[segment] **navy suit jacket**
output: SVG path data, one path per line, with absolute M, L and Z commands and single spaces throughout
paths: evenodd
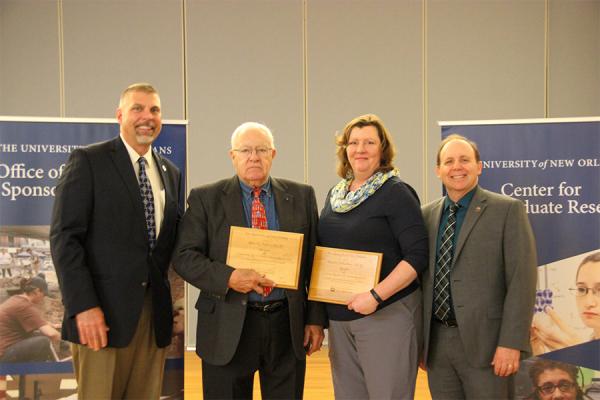
M 164 216 L 155 248 L 150 255 L 144 211 L 138 183 L 130 157 L 121 138 L 77 149 L 72 152 L 57 186 L 50 233 L 51 253 L 61 289 L 65 310 L 62 331 L 63 339 L 79 344 L 75 315 L 98 305 L 103 311 L 108 328 L 108 347 L 127 347 L 135 332 L 148 284 L 152 293 L 154 330 L 158 347 L 165 347 L 170 343 L 172 331 L 172 303 L 167 272 L 176 237 L 177 224 L 180 216 L 179 199 L 180 173 L 175 165 L 154 152 L 154 156 L 165 191 Z

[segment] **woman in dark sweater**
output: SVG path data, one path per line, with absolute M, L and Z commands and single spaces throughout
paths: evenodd
M 421 293 L 417 278 L 428 266 L 428 248 L 427 235 L 421 215 L 418 196 L 412 188 L 398 177 L 398 171 L 392 164 L 395 151 L 389 134 L 378 116 L 370 114 L 358 117 L 349 122 L 337 139 L 338 173 L 342 179 L 328 194 L 319 222 L 319 241 L 321 246 L 383 253 L 379 282 L 371 291 L 355 294 L 346 305 L 328 304 L 330 358 L 336 399 L 413 399 L 421 338 Z

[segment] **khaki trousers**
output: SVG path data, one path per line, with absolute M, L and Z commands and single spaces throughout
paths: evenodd
M 166 353 L 167 348 L 157 348 L 152 321 L 152 302 L 151 291 L 147 290 L 145 301 L 135 334 L 130 344 L 124 348 L 116 348 L 108 347 L 95 352 L 86 346 L 75 344 L 71 345 L 75 375 L 78 385 L 78 399 L 83 400 L 126 399 L 142 399 L 146 400 L 159 399 L 162 386 Z

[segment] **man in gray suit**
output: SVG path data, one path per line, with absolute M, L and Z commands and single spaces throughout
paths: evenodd
M 310 186 L 270 176 L 270 168 L 276 152 L 271 131 L 262 124 L 248 122 L 238 127 L 232 134 L 230 156 L 237 176 L 193 189 L 188 198 L 188 207 L 181 224 L 173 262 L 175 270 L 188 282 L 201 290 L 196 305 L 198 312 L 196 352 L 202 359 L 204 399 L 252 399 L 254 372 L 259 371 L 262 399 L 302 399 L 305 370 L 305 357 L 320 349 L 324 337 L 323 328 L 327 321 L 322 304 L 307 301 L 306 296 L 316 237 L 318 215 L 314 191 Z M 272 288 L 273 282 L 251 269 L 236 269 L 226 264 L 230 226 L 257 227 L 257 208 L 262 210 L 258 216 L 267 229 L 301 233 L 304 237 L 299 285 L 298 290 Z
M 529 331 L 534 306 L 537 262 L 535 242 L 523 204 L 517 200 L 485 190 L 478 186 L 478 178 L 482 171 L 482 164 L 476 144 L 461 135 L 451 135 L 441 143 L 438 151 L 436 172 L 444 185 L 448 195 L 423 206 L 424 219 L 429 232 L 430 268 L 422 277 L 424 297 L 424 325 L 425 345 L 423 363 L 427 368 L 430 391 L 434 399 L 506 399 L 511 397 L 512 375 L 518 371 L 520 359 L 530 354 Z

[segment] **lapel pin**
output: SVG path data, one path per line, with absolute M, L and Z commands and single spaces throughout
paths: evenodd
M 481 213 L 481 208 L 482 207 L 478 206 L 475 208 L 475 212 L 479 213 L 480 211 Z
M 163 164 L 162 167 L 163 171 L 166 172 L 167 172 L 166 166 Z

